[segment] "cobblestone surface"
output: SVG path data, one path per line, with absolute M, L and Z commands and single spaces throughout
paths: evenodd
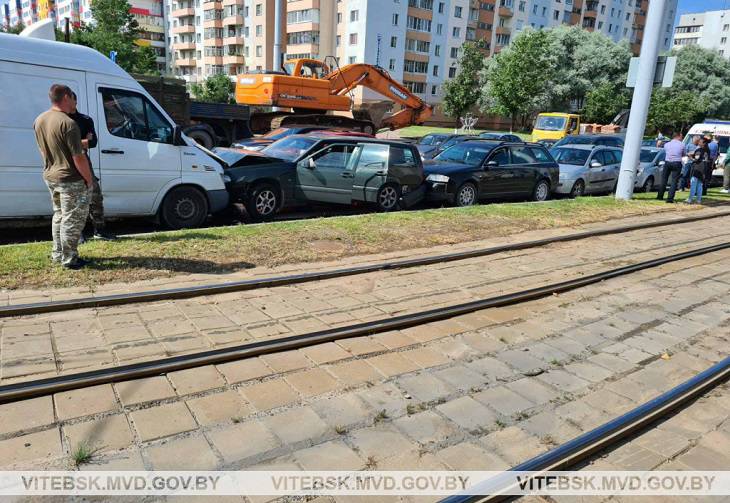
M 313 331 L 438 307 L 537 286 L 667 254 L 727 240 L 730 233 L 718 232 L 721 219 L 585 240 L 577 243 L 566 243 L 431 266 L 375 273 L 296 285 L 181 300 L 100 308 L 0 320 L 0 384 L 136 362 Z M 682 300 L 659 292 L 653 296 L 657 303 L 642 310 L 627 310 L 609 322 L 600 318 L 606 307 L 599 302 L 579 306 L 547 325 L 526 315 L 522 306 L 480 313 L 409 330 L 379 334 L 369 339 L 359 350 L 382 347 L 395 350 L 442 336 L 445 330 L 455 334 L 491 326 L 490 338 L 480 344 L 477 337 L 438 355 L 456 357 L 460 351 L 496 350 L 498 345 L 516 345 L 563 328 L 566 339 L 555 345 L 539 344 L 529 353 L 514 349 L 504 353 L 503 362 L 526 373 L 595 345 L 616 339 L 627 328 L 651 322 L 665 308 L 682 309 Z M 626 369 L 658 350 L 672 338 L 678 341 L 677 327 L 669 323 L 644 336 L 622 339 L 621 353 L 602 355 L 600 361 L 567 362 L 569 373 L 587 382 L 598 382 L 608 377 L 606 367 Z M 335 361 L 351 353 L 355 339 L 349 345 L 333 345 L 305 350 L 290 362 L 277 354 L 262 360 L 277 373 Z M 423 349 L 404 360 L 398 355 L 376 356 L 372 362 L 377 371 L 389 377 L 439 359 Z M 702 330 L 704 317 L 700 313 L 687 330 Z M 184 387 L 180 374 L 175 387 Z M 724 288 L 719 282 L 707 288 Z M 200 391 L 200 383 L 189 383 Z M 577 325 L 578 320 L 595 320 Z

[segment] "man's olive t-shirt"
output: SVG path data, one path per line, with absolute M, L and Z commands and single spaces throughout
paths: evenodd
M 37 117 L 34 123 L 35 134 L 39 149 L 44 162 L 44 179 L 53 183 L 71 182 L 84 180 L 74 165 L 73 156 L 83 154 L 80 131 L 76 123 L 64 112 L 53 110 L 48 110 Z

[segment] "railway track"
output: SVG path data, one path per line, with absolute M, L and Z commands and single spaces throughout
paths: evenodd
M 730 210 L 712 214 L 605 228 L 535 240 L 526 241 L 461 252 L 409 259 L 383 262 L 373 264 L 308 273 L 260 278 L 255 279 L 202 285 L 183 288 L 154 290 L 122 294 L 87 297 L 65 300 L 0 306 L 0 318 L 81 309 L 178 299 L 185 299 L 210 295 L 292 285 L 323 280 L 390 270 L 403 269 L 456 261 L 502 253 L 541 247 L 553 244 L 582 240 L 602 236 L 626 233 L 639 230 L 685 224 L 730 216 Z
M 581 288 L 611 279 L 682 260 L 700 256 L 730 248 L 730 241 L 672 254 L 572 279 L 503 295 L 489 297 L 469 302 L 393 317 L 298 335 L 171 357 L 158 360 L 76 373 L 0 386 L 0 404 L 25 399 L 102 384 L 142 378 L 180 370 L 244 359 L 272 353 L 287 351 L 339 340 L 369 335 L 416 326 L 486 309 L 513 305 Z

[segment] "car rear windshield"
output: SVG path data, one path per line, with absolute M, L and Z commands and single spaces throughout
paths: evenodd
M 467 165 L 475 166 L 480 165 L 489 153 L 495 147 L 485 142 L 484 145 L 480 145 L 476 146 L 472 144 L 467 144 L 461 143 L 448 148 L 435 157 L 435 160 L 444 161 L 455 162 Z
M 554 148 L 550 150 L 550 152 L 556 161 L 560 164 L 580 165 L 584 165 L 591 151 L 587 150 L 568 148 Z
M 311 148 L 319 140 L 315 138 L 304 137 L 300 136 L 289 136 L 276 141 L 261 151 L 263 153 L 268 156 L 288 161 L 294 161 Z
M 278 128 L 265 134 L 264 137 L 270 139 L 279 139 L 292 134 L 293 131 L 289 128 Z
M 421 139 L 419 143 L 425 145 L 434 145 L 436 146 L 441 144 L 447 137 L 447 135 L 430 134 L 425 136 Z
M 642 148 L 640 155 L 640 162 L 644 163 L 645 162 L 652 162 L 654 159 L 657 153 L 656 151 L 644 150 Z
M 557 131 L 565 129 L 566 119 L 562 117 L 543 116 L 539 116 L 535 124 L 535 129 L 550 131 Z

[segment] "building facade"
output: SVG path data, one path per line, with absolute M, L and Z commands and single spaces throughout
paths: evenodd
M 673 47 L 678 48 L 688 45 L 696 45 L 713 50 L 726 57 L 730 57 L 730 45 L 728 41 L 730 37 L 730 10 L 722 11 L 709 11 L 701 13 L 687 14 L 682 15 L 674 31 Z

